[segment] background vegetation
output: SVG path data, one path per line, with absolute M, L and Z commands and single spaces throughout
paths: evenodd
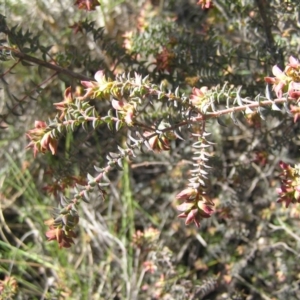
M 71 87 L 74 93 L 83 94 L 82 81 L 91 81 L 98 70 L 104 70 L 106 77 L 114 79 L 117 74 L 139 74 L 166 91 L 177 88 L 189 98 L 194 88 L 219 86 L 236 87 L 244 99 L 252 100 L 267 92 L 264 77 L 270 76 L 274 65 L 283 69 L 291 55 L 297 58 L 299 52 L 300 6 L 298 1 L 230 0 L 198 1 L 148 0 L 115 1 L 7 0 L 0 4 L 0 77 L 1 81 L 0 100 L 0 164 L 0 299 L 160 299 L 300 299 L 299 284 L 299 207 L 296 203 L 287 208 L 276 202 L 280 185 L 280 160 L 293 165 L 298 163 L 300 125 L 294 121 L 288 106 L 275 109 L 266 109 L 256 114 L 230 115 L 205 123 L 211 141 L 207 192 L 215 203 L 214 214 L 201 222 L 200 229 L 177 218 L 176 195 L 185 188 L 190 174 L 193 153 L 190 132 L 183 132 L 184 139 L 170 141 L 169 151 L 151 151 L 145 148 L 135 157 L 124 161 L 122 170 L 114 169 L 109 175 L 110 185 L 102 190 L 94 189 L 88 202 L 81 202 L 79 210 L 80 219 L 74 246 L 60 249 L 57 242 L 47 242 L 45 220 L 50 219 L 61 201 L 61 194 L 68 198 L 72 193 L 75 183 L 86 184 L 87 173 L 94 174 L 94 166 L 103 166 L 108 154 L 117 151 L 117 145 L 125 147 L 130 139 L 125 129 L 111 131 L 108 127 L 79 129 L 63 134 L 58 143 L 57 156 L 49 153 L 33 155 L 26 147 L 29 143 L 26 133 L 33 128 L 35 121 L 53 119 L 57 113 L 53 104 L 63 101 L 66 88 Z M 155 103 L 152 113 L 143 117 L 147 122 L 166 117 Z M 108 112 L 111 108 L 110 102 L 90 100 L 100 114 Z

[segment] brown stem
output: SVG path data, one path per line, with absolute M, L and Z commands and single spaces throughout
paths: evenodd
M 36 64 L 55 71 L 58 73 L 64 74 L 73 78 L 75 78 L 79 80 L 84 80 L 89 81 L 93 80 L 93 79 L 87 76 L 80 74 L 51 63 L 42 60 L 29 55 L 12 48 L 5 46 L 0 46 L 0 50 L 4 50 L 11 51 L 15 57 L 16 57 L 22 60 Z
M 258 7 L 261 18 L 263 22 L 262 26 L 263 25 L 267 40 L 267 43 L 271 53 L 274 56 L 275 60 L 278 59 L 280 60 L 280 64 L 282 65 L 284 64 L 284 60 L 282 54 L 283 53 L 278 53 L 278 47 L 277 47 L 272 34 L 272 30 L 271 30 L 273 25 L 270 16 L 271 15 L 268 11 L 268 9 L 269 1 L 265 0 L 256 0 L 256 3 Z
M 0 75 L 0 80 L 2 77 L 3 79 L 5 75 L 12 71 L 12 69 L 16 67 L 21 61 L 21 59 L 18 59 L 7 71 Z
M 13 112 L 22 104 L 25 99 L 39 87 L 40 87 L 46 83 L 54 77 L 57 76 L 57 72 L 56 72 L 50 76 L 41 83 L 34 88 L 22 98 L 18 100 L 16 104 L 10 108 L 10 111 Z M 5 114 L 0 116 L 0 121 L 6 123 L 7 123 L 7 119 L 9 115 L 9 113 Z M 6 128 L 6 126 L 1 125 L 0 127 L 2 128 Z
M 274 39 L 271 31 L 272 23 L 270 18 L 267 12 L 267 1 L 265 0 L 256 0 L 256 3 L 258 7 L 263 23 L 263 25 L 266 35 L 269 46 L 272 48 L 275 46 Z
M 161 130 L 161 132 L 166 132 L 186 125 L 210 119 L 218 118 L 219 116 L 242 111 L 246 111 L 247 108 L 252 109 L 253 109 L 264 106 L 269 106 L 273 104 L 273 103 L 278 104 L 295 101 L 295 99 L 278 98 L 280 99 L 262 101 L 249 104 L 241 106 L 235 107 L 230 108 L 211 113 L 203 114 L 197 117 L 192 118 L 187 121 L 184 121 L 170 127 L 164 128 L 166 129 Z M 154 135 L 151 135 L 146 138 L 149 138 L 153 136 Z

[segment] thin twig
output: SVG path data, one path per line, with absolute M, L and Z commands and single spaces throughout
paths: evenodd
M 10 113 L 8 113 L 1 115 L 1 119 L 0 120 L 6 123 L 7 123 L 7 119 L 10 114 L 11 113 L 15 111 L 25 100 L 26 99 L 38 88 L 42 86 L 52 79 L 53 78 L 59 73 L 55 72 L 50 77 L 46 78 L 43 82 L 39 84 L 31 90 L 30 91 L 30 92 L 25 94 L 23 98 L 19 99 L 18 99 L 17 103 L 10 108 Z
M 217 118 L 223 115 L 227 115 L 233 113 L 239 112 L 246 111 L 246 109 L 254 109 L 259 107 L 270 106 L 275 103 L 276 104 L 281 104 L 283 103 L 295 101 L 295 99 L 279 98 L 278 99 L 272 100 L 267 100 L 253 103 L 236 107 L 233 107 L 218 111 L 205 114 L 199 114 L 199 116 L 191 118 L 189 120 L 181 122 L 172 126 L 162 129 L 161 132 L 167 132 L 180 127 L 190 124 Z M 156 134 L 152 134 L 154 135 L 150 135 L 146 138 L 150 138 Z
M 75 78 L 79 80 L 84 80 L 89 81 L 93 80 L 93 79 L 89 77 L 72 71 L 59 66 L 55 64 L 50 63 L 24 53 L 12 48 L 5 46 L 0 46 L 0 50 L 4 50 L 11 51 L 15 57 L 16 57 L 25 61 L 30 62 L 35 64 L 55 71 L 58 73 L 64 74 L 70 77 Z
M 270 16 L 267 12 L 267 1 L 265 0 L 256 0 L 256 3 L 258 7 L 261 18 L 263 22 L 262 26 L 263 25 L 268 43 L 268 44 L 271 49 L 274 49 L 275 48 L 275 44 L 271 29 L 272 28 L 272 24 L 271 20 L 269 16 Z
M 2 74 L 0 74 L 0 80 L 2 77 L 3 79 L 5 75 L 12 71 L 12 69 L 18 65 L 21 61 L 21 59 L 17 59 L 19 60 L 15 62 L 7 71 Z
M 284 62 L 282 54 L 277 52 L 278 48 L 276 45 L 272 32 L 272 21 L 270 17 L 272 15 L 267 11 L 268 9 L 268 2 L 270 2 L 271 1 L 263 0 L 256 0 L 256 3 L 258 7 L 261 18 L 263 22 L 262 26 L 263 25 L 266 36 L 268 46 L 272 55 L 280 60 L 279 65 L 283 66 Z
M 253 285 L 247 281 L 241 276 L 237 274 L 232 276 L 234 276 L 234 277 L 240 281 L 249 288 L 260 295 L 262 299 L 267 300 L 272 300 L 272 298 L 271 298 L 266 294 L 264 292 L 257 288 Z
M 281 226 L 281 229 L 285 230 L 285 232 L 291 236 L 298 242 L 300 242 L 300 237 L 296 234 L 290 229 L 288 227 L 278 216 L 277 219 L 277 220 Z

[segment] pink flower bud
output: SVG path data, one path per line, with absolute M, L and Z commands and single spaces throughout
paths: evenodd
M 124 107 L 124 102 L 122 101 L 120 101 L 113 99 L 111 103 L 112 103 L 112 107 L 117 110 L 122 110 Z
M 197 190 L 193 188 L 189 187 L 183 190 L 179 193 L 176 196 L 177 199 L 182 200 L 190 200 L 195 199 L 195 198 L 197 195 Z
M 176 206 L 176 209 L 180 211 L 184 211 L 185 212 L 191 210 L 192 208 L 195 204 L 193 202 L 189 203 L 190 202 L 185 202 L 181 204 Z
M 188 225 L 192 222 L 194 222 L 197 228 L 198 227 L 199 229 L 200 225 L 198 213 L 198 209 L 196 208 L 192 210 L 188 213 L 185 223 L 187 225 Z
M 47 127 L 47 124 L 45 122 L 41 121 L 35 121 L 35 128 L 43 128 Z

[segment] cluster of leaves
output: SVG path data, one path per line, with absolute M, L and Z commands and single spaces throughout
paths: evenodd
M 212 118 L 216 118 L 229 113 L 234 121 L 236 112 L 244 111 L 250 120 L 262 114 L 261 109 L 265 106 L 269 106 L 271 110 L 281 111 L 277 103 L 286 104 L 299 98 L 298 81 L 296 75 L 300 69 L 300 64 L 292 57 L 291 62 L 286 68 L 285 73 L 281 73 L 275 78 L 266 77 L 266 81 L 273 83 L 278 99 L 272 100 L 267 87 L 265 96 L 257 95 L 254 100 L 242 98 L 240 92 L 241 88 L 223 87 L 194 89 L 188 102 L 185 95 L 180 96 L 177 88 L 174 94 L 148 82 L 146 78 L 136 74 L 134 79 L 125 76 L 117 77 L 115 81 L 107 80 L 102 71 L 98 71 L 95 76 L 96 81 L 81 81 L 86 88 L 86 93 L 73 98 L 69 87 L 65 92 L 65 99 L 61 102 L 54 104 L 61 113 L 47 125 L 45 122 L 36 121 L 35 128 L 28 132 L 28 136 L 31 141 L 27 148 L 33 148 L 35 157 L 38 152 L 44 153 L 50 151 L 53 155 L 57 154 L 58 139 L 67 131 L 74 132 L 78 126 L 87 131 L 90 123 L 94 131 L 106 124 L 109 129 L 118 131 L 126 127 L 131 142 L 127 144 L 127 148 L 118 147 L 118 153 L 109 153 L 107 157 L 107 165 L 100 169 L 96 168 L 99 174 L 95 176 L 88 175 L 87 185 L 81 187 L 76 192 L 73 200 L 61 203 L 63 207 L 59 214 L 50 225 L 49 240 L 57 239 L 61 246 L 70 246 L 74 236 L 73 229 L 78 223 L 77 207 L 80 199 L 89 200 L 87 195 L 97 184 L 102 192 L 102 188 L 108 184 L 107 173 L 114 167 L 122 168 L 124 159 L 135 155 L 135 149 L 141 149 L 143 145 L 154 151 L 165 151 L 170 150 L 170 142 L 181 137 L 182 128 L 197 124 L 188 130 L 197 139 L 193 145 L 195 157 L 193 156 L 195 169 L 191 171 L 192 177 L 188 188 L 178 194 L 177 198 L 184 202 L 177 207 L 182 213 L 178 216 L 186 218 L 186 225 L 194 221 L 199 228 L 201 219 L 210 217 L 213 211 L 214 204 L 206 195 L 204 189 L 207 172 L 204 168 L 211 168 L 207 164 L 211 144 L 205 137 L 210 134 L 205 129 L 206 122 Z M 109 100 L 115 112 L 109 110 L 107 114 L 102 116 L 89 104 L 90 99 Z M 160 108 L 163 113 L 156 113 L 156 101 L 161 102 Z M 288 85 L 288 97 L 282 97 L 285 86 Z M 142 115 L 146 113 L 150 116 L 151 124 Z M 227 104 L 225 110 L 220 108 L 223 102 Z M 163 107 L 167 108 L 168 115 L 163 112 Z M 298 113 L 298 109 L 293 109 L 292 113 Z M 165 115 L 166 119 L 161 121 Z
M 239 299 L 250 296 L 256 299 L 297 299 L 299 291 L 292 285 L 300 269 L 292 262 L 297 257 L 299 214 L 296 206 L 299 201 L 299 172 L 297 162 L 297 149 L 300 85 L 300 65 L 296 57 L 290 56 L 298 51 L 297 36 L 292 33 L 298 28 L 297 2 L 290 1 L 282 7 L 281 1 L 200 1 L 196 4 L 178 4 L 167 0 L 163 9 L 152 0 L 137 6 L 137 24 L 120 35 L 121 29 L 113 37 L 108 16 L 104 27 L 99 28 L 97 23 L 75 14 L 70 24 L 64 24 L 61 17 L 53 16 L 64 30 L 58 30 L 56 38 L 66 43 L 63 51 L 58 44 L 50 47 L 45 36 L 15 27 L 9 27 L 4 16 L 0 19 L 2 75 L 6 107 L 1 112 L 3 151 L 10 162 L 24 160 L 22 168 L 10 167 L 7 163 L 2 173 L 4 216 L 1 222 L 17 216 L 26 219 L 31 208 L 26 202 L 26 197 L 40 197 L 42 191 L 59 202 L 51 217 L 38 214 L 48 227 L 46 235 L 49 241 L 56 241 L 60 248 L 70 248 L 80 255 L 68 257 L 70 276 L 46 262 L 42 265 L 54 275 L 55 283 L 47 285 L 46 292 L 30 285 L 16 277 L 18 267 L 0 267 L 5 276 L 0 283 L 0 293 L 12 297 L 17 293 L 18 283 L 31 289 L 34 296 L 73 298 L 78 287 L 70 278 L 80 278 L 88 268 L 90 275 L 84 296 L 89 299 L 106 298 L 148 299 L 203 299 L 208 295 L 220 299 L 224 296 Z M 31 221 L 26 221 L 27 227 L 20 231 L 21 239 L 12 234 L 8 225 L 1 233 L 1 245 L 7 254 L 15 246 L 14 254 L 9 258 L 14 262 L 17 255 L 26 255 L 23 240 L 29 236 L 33 245 L 41 245 Z M 105 4 L 89 0 L 75 2 L 75 7 L 96 15 Z M 276 167 L 281 159 L 281 187 L 277 191 L 280 201 L 293 208 L 286 212 L 276 205 Z M 26 143 L 33 151 L 33 157 L 27 152 L 25 161 L 21 155 Z M 30 193 L 23 188 L 30 180 L 37 181 L 37 190 L 30 183 Z M 20 201 L 16 206 L 8 200 L 12 194 Z M 55 243 L 46 243 L 46 247 L 56 253 Z M 37 271 L 32 268 L 26 278 L 36 277 Z M 181 217 L 187 224 L 194 223 L 196 228 L 182 226 Z M 29 258 L 40 265 L 42 260 L 33 255 Z M 267 77 L 272 66 L 274 77 Z M 266 272 L 260 268 L 263 261 L 266 266 Z M 18 135 L 21 143 L 12 142 Z M 24 130 L 29 141 L 25 143 Z M 4 171 L 12 178 L 6 179 Z M 25 74 L 25 80 L 17 79 Z M 269 17 L 273 9 L 275 16 Z

